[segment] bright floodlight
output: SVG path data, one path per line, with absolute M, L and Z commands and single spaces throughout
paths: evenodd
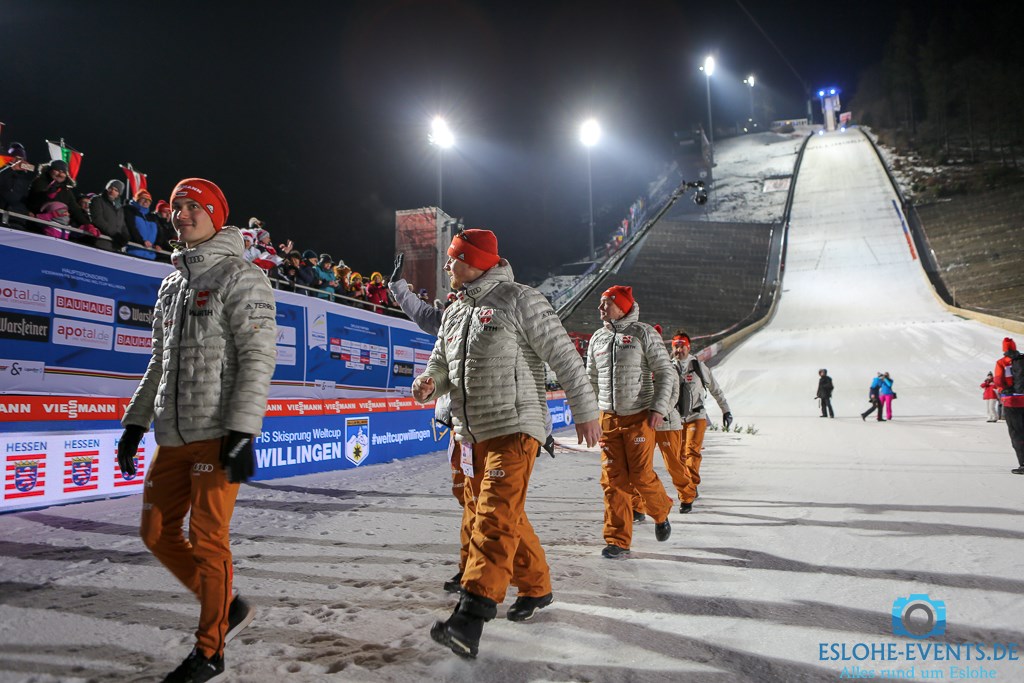
M 601 127 L 596 119 L 590 118 L 583 122 L 580 127 L 580 140 L 583 145 L 587 147 L 593 147 L 599 142 L 601 135 Z
M 714 71 L 715 65 L 715 61 L 712 56 L 708 56 L 704 63 L 703 70 L 708 77 L 712 76 Z
M 449 148 L 453 146 L 455 141 L 451 130 L 445 120 L 440 117 L 435 117 L 432 121 L 431 127 L 432 131 L 429 137 L 430 142 L 443 149 Z
M 755 79 L 754 75 L 749 75 L 745 82 L 750 85 L 749 86 L 753 88 L 755 84 Z

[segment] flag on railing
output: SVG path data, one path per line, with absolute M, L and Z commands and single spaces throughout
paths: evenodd
M 70 178 L 76 179 L 82 163 L 83 154 L 65 145 L 63 138 L 57 143 L 46 140 L 50 152 L 51 160 L 63 160 L 68 164 Z
M 129 197 L 134 198 L 137 192 L 141 189 L 147 189 L 147 175 L 135 169 L 131 163 L 121 164 L 120 167 L 126 174 L 129 186 Z

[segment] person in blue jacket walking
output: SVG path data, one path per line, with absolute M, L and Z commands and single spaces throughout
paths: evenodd
M 861 413 L 862 420 L 866 420 L 866 417 L 871 413 L 877 411 L 877 421 L 884 421 L 882 417 L 882 406 L 879 395 L 882 379 L 884 373 L 879 372 L 870 385 L 868 399 L 871 405 L 865 412 Z

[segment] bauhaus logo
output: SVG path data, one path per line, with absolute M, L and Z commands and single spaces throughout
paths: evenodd
M 117 328 L 115 335 L 114 347 L 115 351 L 142 354 L 150 354 L 152 351 L 152 334 L 146 331 L 122 328 Z
M 23 310 L 46 313 L 50 313 L 51 297 L 50 288 L 42 286 L 0 279 L 0 307 L 19 310 Z
M 24 341 L 48 342 L 51 324 L 49 317 L 23 314 L 0 312 L 0 338 Z
M 54 318 L 53 342 L 58 344 L 104 350 L 111 350 L 113 342 L 113 330 L 110 326 L 81 321 L 58 318 Z
M 117 320 L 120 324 L 143 328 L 150 328 L 152 325 L 154 310 L 153 306 L 142 305 L 134 303 L 122 301 L 118 302 L 117 313 Z
M 54 289 L 54 313 L 103 322 L 113 322 L 114 316 L 114 300 L 108 298 L 95 296 L 67 290 Z

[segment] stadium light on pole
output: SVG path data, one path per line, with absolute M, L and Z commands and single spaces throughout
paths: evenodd
M 581 124 L 579 134 L 580 140 L 586 149 L 587 155 L 588 192 L 589 208 L 589 249 L 588 258 L 594 258 L 594 229 L 593 206 L 592 178 L 591 163 L 591 148 L 600 142 L 601 133 L 601 129 L 597 120 L 593 118 L 589 118 Z
M 750 89 L 750 123 L 754 126 L 754 98 L 753 91 L 755 83 L 755 77 L 752 73 L 744 81 L 744 83 L 749 85 Z
M 438 148 L 438 209 L 442 209 L 443 191 L 443 159 L 445 150 L 451 148 L 455 142 L 454 136 L 446 121 L 442 117 L 438 116 L 432 120 L 431 127 L 431 132 L 428 136 L 429 142 Z
M 709 126 L 708 131 L 710 155 L 710 165 L 714 167 L 714 151 L 713 128 L 710 88 L 710 78 L 713 73 L 715 66 L 715 61 L 713 57 L 709 55 L 705 60 L 704 65 L 699 68 L 703 71 L 706 77 L 706 84 L 708 115 L 708 120 Z

